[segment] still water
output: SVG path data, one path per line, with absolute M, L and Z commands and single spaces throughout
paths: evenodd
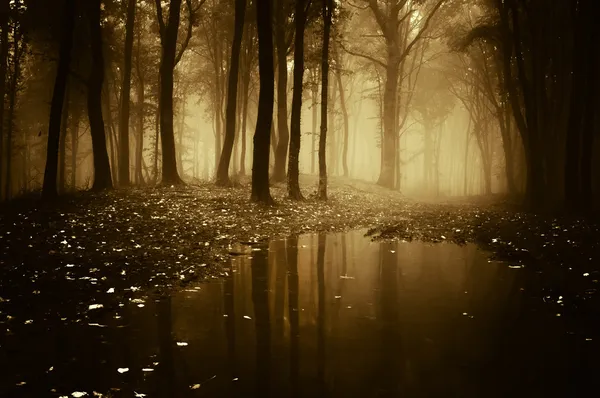
M 225 279 L 193 286 L 167 298 L 141 297 L 103 315 L 97 322 L 43 329 L 4 358 L 10 361 L 10 380 L 27 380 L 27 384 L 4 390 L 7 396 L 41 397 L 45 396 L 174 397 L 581 397 L 598 372 L 597 342 L 571 331 L 571 321 L 560 313 L 560 306 L 549 308 L 536 292 L 535 278 L 526 271 L 488 260 L 489 254 L 472 245 L 430 244 L 415 242 L 372 242 L 359 233 L 309 235 L 275 241 L 263 246 L 241 246 L 233 249 Z

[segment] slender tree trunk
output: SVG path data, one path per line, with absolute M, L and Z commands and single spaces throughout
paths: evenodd
M 327 106 L 329 75 L 329 54 L 330 36 L 334 4 L 334 0 L 322 0 L 322 15 L 324 26 L 321 66 L 322 74 L 321 107 L 321 124 L 319 142 L 319 177 L 318 196 L 320 200 L 327 200 L 327 177 L 326 154 L 327 132 Z
M 343 176 L 348 178 L 348 166 L 347 161 L 349 138 L 349 117 L 346 105 L 346 101 L 345 97 L 344 88 L 341 77 L 341 70 L 338 68 L 336 73 L 337 77 L 338 87 L 340 95 L 340 103 L 343 116 L 344 128 L 343 145 L 342 154 L 342 158 Z
M 158 163 L 159 156 L 160 128 L 160 106 L 158 106 L 156 110 L 155 125 L 155 132 L 154 151 L 153 149 L 154 155 L 154 174 L 153 178 L 155 185 L 158 181 L 159 172 Z
M 302 199 L 299 183 L 299 159 L 301 143 L 301 119 L 304 69 L 304 38 L 306 17 L 305 14 L 305 0 L 297 0 L 295 10 L 295 44 L 294 59 L 293 82 L 293 93 L 291 115 L 291 135 L 289 153 L 288 176 L 288 196 L 296 201 Z
M 467 126 L 465 143 L 464 164 L 464 173 L 463 192 L 464 196 L 467 196 L 468 191 L 467 187 L 468 165 L 469 145 L 470 139 L 470 131 L 472 122 L 472 118 L 470 117 L 469 116 L 468 128 Z
M 109 158 L 109 164 L 111 167 L 112 182 L 117 183 L 118 179 L 118 149 L 119 145 L 118 140 L 118 136 L 113 121 L 113 116 L 110 92 L 110 88 L 107 84 L 104 88 L 105 92 L 102 98 L 104 105 L 104 114 L 106 117 L 106 121 L 105 125 L 108 129 L 107 135 L 108 137 L 108 145 L 107 149 Z
M 106 138 L 103 118 L 102 113 L 102 89 L 104 81 L 104 60 L 102 44 L 102 36 L 100 18 L 101 0 L 88 0 L 88 17 L 90 28 L 90 32 L 92 52 L 92 63 L 91 70 L 88 81 L 88 111 L 94 159 L 94 182 L 92 188 L 94 190 L 110 189 L 113 185 L 111 176 L 111 172 L 106 145 Z
M 162 54 L 159 72 L 160 78 L 160 98 L 159 102 L 160 114 L 160 132 L 162 151 L 162 185 L 179 185 L 183 183 L 178 173 L 177 167 L 174 132 L 174 119 L 173 92 L 174 82 L 173 76 L 176 63 L 177 41 L 178 31 L 180 23 L 181 6 L 182 0 L 170 0 L 168 23 L 164 24 L 161 6 L 156 7 L 161 10 L 160 15 L 158 15 L 161 29 Z
M 9 43 L 8 42 L 8 31 L 9 1 L 1 1 L 0 4 L 0 198 L 2 197 L 3 177 L 3 173 L 4 169 L 3 165 L 4 155 L 4 131 L 5 91 L 6 86 L 5 85 L 8 66 Z
M 136 6 L 136 0 L 127 0 L 127 9 L 126 30 L 124 54 L 124 63 L 121 87 L 121 99 L 119 119 L 119 139 L 120 143 L 119 150 L 119 185 L 123 187 L 129 186 L 130 182 L 129 152 L 129 127 L 131 82 L 132 60 L 134 33 Z
M 136 183 L 140 185 L 144 185 L 144 181 L 142 171 L 142 166 L 144 142 L 144 127 L 145 105 L 145 83 L 143 74 L 141 73 L 139 48 L 140 48 L 138 39 L 138 45 L 137 68 L 138 73 L 137 86 L 137 99 L 138 103 L 137 110 L 137 133 L 138 137 L 135 158 L 135 169 Z
M 315 88 L 313 88 L 311 93 L 312 101 L 311 108 L 312 106 L 312 125 L 311 132 L 312 130 L 311 145 L 311 174 L 315 174 L 315 163 L 316 156 L 315 156 L 317 149 L 316 144 L 318 135 L 317 130 L 317 119 L 318 115 L 317 111 L 318 95 L 318 89 L 316 80 L 315 76 Z
M 276 0 L 275 9 L 275 35 L 277 70 L 277 126 L 278 138 L 274 155 L 274 165 L 272 179 L 275 182 L 280 182 L 285 180 L 286 174 L 286 164 L 289 140 L 289 134 L 287 122 L 288 113 L 287 100 L 287 78 L 287 46 L 285 42 L 286 36 L 284 8 L 283 0 Z
M 69 111 L 70 103 L 70 91 L 67 84 L 67 89 L 65 95 L 65 103 L 63 109 L 63 119 L 61 123 L 61 135 L 59 141 L 59 166 L 58 185 L 58 189 L 60 194 L 64 193 L 66 186 L 65 182 L 66 166 L 66 144 L 68 128 Z
M 254 138 L 252 180 L 252 193 L 251 200 L 268 204 L 273 202 L 269 188 L 269 150 L 274 98 L 273 38 L 272 31 L 271 0 L 256 0 L 256 14 L 259 48 L 258 52 L 260 84 L 259 101 L 256 128 Z
M 71 136 L 71 176 L 70 174 L 71 180 L 70 184 L 72 192 L 76 190 L 77 182 L 77 156 L 78 150 L 79 128 L 81 116 L 81 108 L 79 104 L 75 103 L 73 107 L 73 111 L 71 121 L 71 130 L 70 128 Z
M 332 175 L 337 175 L 337 164 L 338 162 L 336 148 L 337 150 L 337 139 L 336 118 L 336 114 L 337 92 L 336 87 L 335 72 L 329 88 L 329 93 L 331 93 L 328 104 L 328 115 L 329 119 L 328 130 L 328 137 L 329 159 L 327 164 L 328 166 L 328 173 Z
M 225 139 L 216 175 L 216 184 L 222 186 L 230 185 L 229 169 L 233 146 L 235 141 L 236 121 L 237 93 L 239 70 L 240 56 L 244 25 L 246 5 L 246 0 L 235 0 L 235 16 L 233 41 L 231 51 L 231 58 L 229 74 L 226 113 Z
M 72 42 L 75 20 L 75 0 L 65 0 L 63 23 L 63 32 L 60 45 L 58 66 L 54 85 L 49 122 L 47 153 L 43 185 L 42 194 L 45 199 L 50 199 L 58 196 L 57 185 L 58 150 L 60 135 L 60 127 L 66 89 L 71 56 Z M 5 43 L 3 39 L 3 49 Z
M 186 92 L 184 88 L 181 94 L 181 101 L 179 119 L 179 125 L 177 131 L 177 139 L 176 148 L 178 171 L 180 176 L 185 177 L 184 167 L 183 162 L 183 155 L 184 149 L 183 144 L 183 140 L 185 128 L 185 116 L 187 99 Z
M 246 173 L 246 146 L 247 142 L 246 133 L 247 128 L 248 108 L 249 82 L 250 78 L 248 75 L 247 78 L 244 78 L 243 86 L 242 111 L 241 141 L 241 148 L 240 169 L 239 174 L 243 177 Z

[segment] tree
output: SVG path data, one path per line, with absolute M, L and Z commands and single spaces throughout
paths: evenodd
M 291 3 L 287 0 L 275 0 L 275 33 L 277 76 L 277 130 L 278 136 L 274 156 L 274 163 L 272 179 L 275 182 L 279 182 L 285 179 L 286 162 L 288 153 L 289 136 L 288 123 L 288 86 L 287 82 L 288 78 L 287 57 L 288 51 L 291 41 L 291 35 L 288 39 L 288 17 L 289 13 L 287 9 Z
M 105 75 L 102 42 L 101 19 L 101 0 L 89 0 L 87 4 L 87 13 L 90 32 L 92 59 L 91 69 L 88 80 L 88 96 L 87 101 L 94 162 L 94 182 L 92 188 L 94 190 L 100 190 L 112 188 L 113 185 L 111 176 L 111 172 L 106 144 L 106 139 L 104 122 L 102 112 L 102 89 Z
M 273 203 L 269 188 L 269 155 L 270 135 L 272 124 L 274 97 L 273 38 L 272 32 L 271 5 L 271 0 L 256 0 L 256 14 L 258 38 L 258 57 L 260 85 L 257 122 L 254 137 L 252 180 L 252 191 L 251 200 L 267 204 Z
M 59 61 L 55 80 L 51 106 L 48 133 L 47 155 L 45 169 L 42 194 L 44 198 L 50 199 L 58 196 L 57 185 L 58 151 L 60 136 L 60 131 L 64 100 L 67 84 L 73 38 L 73 34 L 75 23 L 75 0 L 66 0 L 64 7 L 63 36 L 60 44 Z
M 132 60 L 136 6 L 136 0 L 127 0 L 127 7 L 126 30 L 124 56 L 124 61 L 121 90 L 121 103 L 119 125 L 119 138 L 120 142 L 119 155 L 119 186 L 128 186 L 130 182 L 129 163 L 129 127 L 131 82 Z
M 334 0 L 322 0 L 322 15 L 324 27 L 322 52 L 321 63 L 322 82 L 321 95 L 321 122 L 319 142 L 319 175 L 318 196 L 320 200 L 327 200 L 327 176 L 326 153 L 327 131 L 327 116 L 329 76 L 329 49 L 332 20 L 334 9 Z
M 160 84 L 159 110 L 160 114 L 160 136 L 162 151 L 162 183 L 166 185 L 176 185 L 183 184 L 177 169 L 173 120 L 174 116 L 173 95 L 174 82 L 173 75 L 175 67 L 180 60 L 191 37 L 193 24 L 193 12 L 190 0 L 186 0 L 189 16 L 187 36 L 184 44 L 177 53 L 177 39 L 180 22 L 182 0 L 170 0 L 169 15 L 166 24 L 163 18 L 163 12 L 161 0 L 155 0 L 162 52 L 159 74 Z
M 301 117 L 304 69 L 304 36 L 306 20 L 306 3 L 310 4 L 310 1 L 296 0 L 295 25 L 295 42 L 294 59 L 293 82 L 293 92 L 291 116 L 291 135 L 289 145 L 288 180 L 288 193 L 291 198 L 297 200 L 303 199 L 299 185 L 299 157 L 301 142 Z
M 384 87 L 382 104 L 383 132 L 381 146 L 381 169 L 378 181 L 379 185 L 390 188 L 394 187 L 394 175 L 396 167 L 398 153 L 397 148 L 398 135 L 397 126 L 399 82 L 401 78 L 402 65 L 414 46 L 421 40 L 428 29 L 432 19 L 446 0 L 421 1 L 416 4 L 408 0 L 387 0 L 382 2 L 375 0 L 365 0 L 380 31 L 385 47 L 385 61 L 374 56 L 345 48 L 348 53 L 367 59 L 385 71 Z M 419 18 L 415 17 L 417 10 L 418 6 Z
M 225 138 L 217 172 L 216 179 L 217 185 L 225 186 L 230 184 L 229 173 L 229 168 L 235 136 L 236 122 L 237 91 L 239 71 L 240 57 L 244 25 L 246 6 L 246 0 L 235 0 L 235 20 L 234 33 L 231 54 L 231 60 L 229 73 L 226 116 Z
M 0 4 L 0 192 L 3 185 L 3 166 L 2 161 L 4 157 L 3 147 L 4 139 L 4 107 L 6 77 L 7 73 L 9 48 L 8 32 L 9 26 L 9 1 L 1 1 Z

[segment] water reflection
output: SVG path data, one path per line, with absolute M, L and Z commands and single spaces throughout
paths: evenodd
M 78 325 L 56 331 L 54 372 L 37 379 L 36 391 L 20 389 L 6 396 L 45 396 L 52 388 L 57 396 L 85 390 L 91 396 L 94 391 L 111 396 L 202 397 L 496 397 L 579 396 L 598 370 L 592 349 L 597 343 L 571 337 L 568 319 L 546 312 L 535 292 L 528 291 L 535 276 L 488 261 L 488 256 L 473 246 L 393 242 L 373 243 L 359 232 L 345 234 L 315 235 L 292 237 L 248 250 L 249 255 L 232 258 L 225 280 L 199 285 L 167 298 L 146 300 L 144 308 L 133 304 L 106 314 L 102 329 Z M 117 368 L 128 368 L 122 375 Z

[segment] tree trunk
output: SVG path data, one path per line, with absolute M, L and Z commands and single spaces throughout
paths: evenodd
M 343 176 L 348 178 L 348 168 L 347 159 L 349 139 L 349 118 L 345 98 L 344 87 L 342 83 L 341 75 L 341 71 L 338 67 L 336 75 L 337 75 L 338 87 L 340 95 L 340 104 L 343 116 L 344 128 L 343 145 L 342 154 L 342 158 Z
M 108 145 L 107 149 L 109 158 L 109 163 L 111 170 L 111 174 L 113 183 L 116 184 L 118 180 L 118 136 L 113 121 L 113 116 L 110 92 L 110 87 L 107 85 L 104 86 L 104 94 L 102 95 L 103 107 L 104 105 L 103 113 L 106 117 L 106 121 L 105 125 L 108 129 L 107 133 L 108 141 Z
M 158 106 L 156 110 L 155 125 L 155 132 L 154 151 L 153 149 L 154 155 L 154 174 L 153 178 L 155 185 L 158 181 L 159 171 L 158 166 L 160 134 L 160 106 Z
M 21 58 L 23 51 L 22 33 L 20 32 L 17 24 L 14 24 L 13 33 L 12 35 L 13 43 L 12 57 L 13 61 L 13 69 L 10 80 L 10 84 L 8 96 L 9 104 L 7 124 L 8 124 L 7 137 L 6 159 L 7 163 L 6 171 L 5 192 L 6 199 L 11 199 L 13 188 L 12 179 L 12 170 L 13 156 L 12 154 L 13 146 L 12 142 L 15 123 L 14 122 L 15 118 L 17 93 L 21 70 Z M 4 82 L 0 82 L 0 84 L 4 84 Z
M 71 176 L 70 186 L 72 191 L 76 191 L 77 179 L 77 159 L 78 147 L 79 131 L 79 127 L 81 116 L 81 108 L 79 104 L 75 103 L 73 107 L 73 111 L 71 121 L 71 127 L 70 131 L 71 135 Z
M 124 63 L 121 88 L 121 103 L 119 119 L 119 139 L 120 143 L 119 150 L 119 185 L 126 188 L 130 183 L 129 156 L 129 127 L 130 105 L 131 77 L 135 19 L 136 7 L 136 0 L 127 0 L 127 11 L 126 30 L 124 54 Z
M 464 170 L 463 191 L 463 195 L 467 197 L 468 191 L 468 186 L 467 182 L 468 172 L 468 157 L 469 151 L 470 133 L 472 121 L 472 117 L 470 115 L 468 125 L 466 132 L 465 146 L 464 161 Z
M 252 191 L 251 200 L 267 204 L 273 203 L 269 188 L 269 150 L 274 98 L 273 38 L 272 31 L 271 0 L 256 0 L 256 16 L 259 47 L 258 52 L 260 86 L 257 121 L 254 137 L 252 180 Z
M 101 0 L 89 0 L 88 5 L 88 16 L 90 31 L 92 54 L 92 64 L 88 82 L 88 96 L 87 100 L 88 108 L 88 114 L 92 139 L 92 145 L 94 160 L 94 181 L 92 189 L 97 190 L 109 189 L 113 186 L 109 161 L 106 144 L 106 139 L 104 123 L 102 113 L 102 90 L 104 79 L 104 60 L 102 44 L 102 36 L 100 20 Z
M 327 124 L 327 107 L 329 67 L 329 54 L 330 36 L 334 4 L 334 0 L 322 0 L 322 13 L 324 28 L 321 63 L 322 77 L 321 106 L 321 124 L 319 142 L 319 177 L 318 196 L 320 200 L 327 200 L 327 177 L 326 154 Z
M 145 105 L 145 85 L 144 76 L 141 70 L 140 59 L 140 38 L 138 35 L 138 52 L 136 61 L 137 77 L 137 99 L 138 103 L 137 110 L 137 133 L 138 137 L 135 158 L 135 179 L 137 184 L 140 185 L 144 184 L 144 180 L 142 170 L 142 166 L 144 142 L 144 127 Z
M 396 109 L 398 85 L 398 67 L 395 55 L 390 55 L 388 60 L 383 98 L 383 129 L 382 152 L 382 167 L 379 178 L 377 183 L 382 186 L 393 189 L 396 152 Z
M 311 141 L 311 174 L 315 175 L 315 156 L 317 149 L 316 144 L 318 135 L 317 130 L 317 119 L 318 115 L 317 111 L 318 95 L 318 89 L 316 77 L 314 77 L 314 87 L 311 94 L 312 104 L 311 103 L 312 111 L 312 126 L 311 130 L 312 134 Z
M 58 149 L 59 144 L 62 111 L 66 89 L 71 56 L 72 42 L 75 20 L 75 0 L 65 0 L 63 26 L 63 34 L 61 39 L 57 72 L 54 85 L 49 122 L 47 152 L 42 194 L 45 199 L 50 199 L 58 196 L 57 185 Z
M 328 115 L 329 119 L 328 130 L 328 135 L 329 159 L 327 164 L 328 166 L 328 174 L 337 175 L 337 141 L 336 118 L 336 114 L 337 92 L 336 88 L 335 71 L 334 73 L 334 78 L 331 82 L 330 90 L 331 96 L 328 103 Z
M 4 111 L 5 105 L 4 101 L 5 97 L 5 84 L 8 64 L 7 64 L 9 51 L 8 36 L 8 29 L 9 1 L 2 1 L 0 4 L 0 83 L 0 161 L 0 199 L 2 196 L 3 179 L 4 141 Z
M 291 135 L 289 153 L 288 176 L 288 194 L 291 199 L 298 200 L 302 199 L 299 183 L 299 159 L 301 143 L 301 119 L 304 69 L 304 38 L 306 17 L 305 14 L 305 0 L 297 0 L 295 9 L 295 40 L 293 80 L 293 93 L 291 115 Z
M 160 132 L 162 155 L 162 185 L 179 185 L 183 183 L 178 173 L 176 157 L 174 131 L 174 122 L 173 91 L 174 81 L 173 77 L 177 47 L 177 38 L 180 22 L 181 4 L 182 0 L 171 0 L 169 10 L 168 22 L 165 25 L 162 18 L 162 10 L 158 16 L 160 24 L 164 24 L 161 28 L 162 56 L 159 72 L 160 78 L 160 98 L 159 102 L 160 114 Z M 160 5 L 156 8 L 160 9 Z
M 250 77 L 249 75 L 246 77 L 244 77 L 243 87 L 242 104 L 242 115 L 241 138 L 241 148 L 240 167 L 239 174 L 243 177 L 246 173 L 246 146 L 247 142 L 246 133 L 247 128 L 248 108 L 248 102 Z
M 237 92 L 239 71 L 240 56 L 244 25 L 246 5 L 246 0 L 235 0 L 235 12 L 234 33 L 231 51 L 231 59 L 228 79 L 228 89 L 226 111 L 225 139 L 216 175 L 216 184 L 222 186 L 228 186 L 231 182 L 229 176 L 229 169 L 233 146 L 235 141 L 236 121 Z
M 66 166 L 66 144 L 68 128 L 69 111 L 70 101 L 69 97 L 70 91 L 67 84 L 67 89 L 65 95 L 65 103 L 63 108 L 63 112 L 61 126 L 61 133 L 59 141 L 59 158 L 58 189 L 60 194 L 64 193 L 66 186 L 65 182 Z
M 285 180 L 286 174 L 286 164 L 289 140 L 289 134 L 287 122 L 288 113 L 287 106 L 287 46 L 285 42 L 286 36 L 284 8 L 283 0 L 277 0 L 275 7 L 275 37 L 277 61 L 277 127 L 278 137 L 274 159 L 275 160 L 272 178 L 273 182 L 280 182 Z M 295 51 L 299 50 L 296 47 Z

